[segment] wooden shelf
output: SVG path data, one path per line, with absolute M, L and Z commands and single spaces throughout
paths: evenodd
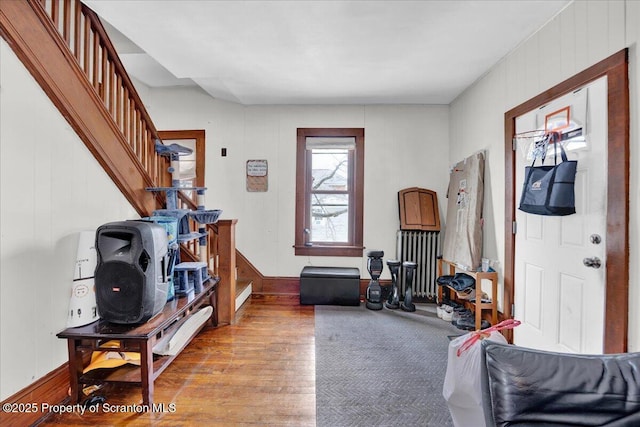
M 143 404 L 153 404 L 153 384 L 155 380 L 196 335 L 200 329 L 195 330 L 178 351 L 173 356 L 161 356 L 153 354 L 153 349 L 156 344 L 166 339 L 203 305 L 208 304 L 213 307 L 213 324 L 217 326 L 217 313 L 216 294 L 217 280 L 210 279 L 204 284 L 202 293 L 193 293 L 173 300 L 167 303 L 162 311 L 144 324 L 132 325 L 114 324 L 101 319 L 88 325 L 75 328 L 68 328 L 56 335 L 60 338 L 67 339 L 68 345 L 71 395 L 72 404 L 79 403 L 83 396 L 81 384 L 124 383 L 141 385 Z M 97 350 L 140 352 L 140 366 L 129 364 L 111 369 L 98 369 L 83 373 L 89 354 Z M 117 348 L 104 345 L 107 341 L 117 340 L 120 344 Z
M 455 290 L 450 289 L 451 298 L 459 303 L 463 303 L 465 307 L 474 311 L 475 315 L 475 325 L 476 329 L 481 329 L 482 311 L 490 311 L 491 324 L 494 325 L 498 322 L 497 297 L 498 286 L 497 273 L 494 271 L 485 272 L 479 271 L 456 271 L 456 267 L 455 263 L 442 259 L 438 259 L 438 276 L 447 275 L 453 275 L 457 272 L 461 272 L 467 274 L 475 279 L 475 301 L 458 298 Z M 482 280 L 487 280 L 491 282 L 491 302 L 482 302 Z M 442 286 L 438 286 L 438 301 L 442 301 Z

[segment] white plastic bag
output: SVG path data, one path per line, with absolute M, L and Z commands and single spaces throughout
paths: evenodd
M 463 335 L 451 341 L 448 350 L 448 360 L 443 389 L 443 396 L 447 403 L 455 427 L 485 427 L 485 420 L 482 405 L 481 370 L 481 340 L 486 339 L 506 344 L 508 340 L 498 331 L 504 329 L 510 329 L 518 325 L 519 321 L 509 319 L 482 331 L 474 331 Z

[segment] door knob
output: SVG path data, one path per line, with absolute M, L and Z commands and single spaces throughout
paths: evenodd
M 585 258 L 583 259 L 583 263 L 585 266 L 597 269 L 601 267 L 602 264 L 600 259 L 597 257 L 594 257 L 590 258 Z
M 600 244 L 602 240 L 600 235 L 596 234 L 592 234 L 590 237 L 590 240 L 592 244 Z

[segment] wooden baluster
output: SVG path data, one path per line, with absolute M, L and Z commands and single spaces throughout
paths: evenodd
M 217 256 L 218 252 L 218 234 L 217 227 L 211 226 L 208 227 L 209 233 L 209 245 L 208 243 L 209 251 L 209 269 L 213 272 L 213 276 L 217 277 L 219 273 L 217 264 L 218 258 Z
M 154 144 L 154 139 L 151 131 L 147 126 L 145 129 L 145 147 L 147 155 L 147 159 L 145 165 L 145 167 L 148 173 L 152 178 L 156 176 L 155 167 L 155 160 L 156 156 Z
M 151 167 L 150 169 L 151 159 L 153 158 L 152 154 L 150 150 L 150 143 L 149 145 L 150 140 L 149 135 L 148 128 L 146 125 L 146 121 L 143 119 L 141 123 L 142 125 L 143 150 L 144 154 L 144 160 L 142 163 L 147 173 L 151 174 Z
M 137 133 L 136 137 L 137 143 L 137 149 L 138 159 L 144 164 L 145 155 L 143 141 L 144 124 L 141 113 L 139 109 L 137 109 L 137 128 L 136 126 Z
M 137 150 L 138 158 L 143 165 L 145 164 L 145 160 L 146 154 L 144 151 L 143 140 L 144 124 L 140 110 L 138 108 L 137 113 L 137 134 L 136 132 Z
M 101 84 L 102 82 L 100 94 L 101 98 L 106 106 L 108 107 L 106 100 L 107 98 L 107 89 L 106 87 L 108 83 L 108 54 L 101 40 L 100 41 L 101 63 Z
M 56 28 L 59 28 L 59 2 L 56 0 L 52 0 L 51 5 L 51 13 L 50 15 Z
M 146 132 L 145 123 L 141 117 L 140 126 L 140 152 L 139 159 L 142 164 L 147 172 L 148 172 L 147 164 L 148 156 L 146 136 Z
M 129 133 L 127 139 L 127 140 L 132 148 L 134 148 L 133 145 L 133 140 L 135 133 L 135 105 L 133 99 L 129 99 Z
M 159 173 L 158 164 L 157 160 L 159 156 L 155 151 L 155 138 L 151 129 L 148 129 L 149 139 L 149 145 L 150 159 L 149 166 L 150 174 L 153 180 L 153 182 L 157 182 Z
M 149 148 L 149 138 L 148 129 L 145 122 L 143 118 L 141 122 L 141 127 L 143 146 L 142 145 L 143 151 L 143 159 L 142 163 L 147 173 L 151 173 L 149 167 L 151 156 Z
M 162 173 L 163 179 L 163 186 L 170 186 L 171 182 L 171 176 L 169 172 L 168 171 L 170 164 L 170 160 L 166 157 L 164 157 L 163 166 L 163 175 Z
M 71 38 L 70 40 L 71 33 L 70 29 L 71 21 L 71 0 L 64 0 L 63 5 L 63 13 L 62 30 L 62 34 L 64 39 L 69 47 L 71 48 Z
M 138 111 L 134 103 L 133 107 L 132 126 L 132 135 L 129 142 L 137 158 L 139 152 L 137 144 L 137 139 L 138 115 Z
M 81 11 L 81 4 L 79 0 L 76 0 L 75 4 L 74 13 L 74 55 L 79 64 L 81 64 L 81 39 L 82 35 L 81 30 L 81 20 L 82 16 Z
M 93 65 L 92 63 L 93 71 L 93 75 L 92 82 L 97 92 L 100 93 L 100 78 L 99 74 L 100 54 L 100 46 L 98 37 L 92 26 L 93 50 Z
M 111 100 L 112 90 L 112 73 L 111 62 L 109 58 L 108 51 L 105 50 L 106 56 L 106 65 L 105 69 L 106 71 L 106 75 L 103 79 L 105 86 L 104 99 L 105 105 L 111 116 L 113 119 L 113 112 Z
M 116 78 L 115 73 L 115 69 L 114 65 L 112 61 L 108 61 L 109 79 L 108 96 L 108 100 L 109 110 L 115 121 L 116 112 L 115 107 L 115 92 L 116 94 L 115 86 L 115 82 Z
M 116 93 L 115 97 L 116 99 L 115 108 L 115 112 L 116 122 L 118 127 L 122 132 L 122 115 L 123 105 L 122 100 L 123 92 L 122 79 L 119 73 L 116 77 L 116 86 L 115 84 Z
M 84 30 L 84 36 L 83 40 L 84 50 L 84 56 L 83 60 L 84 64 L 84 70 L 90 82 L 92 74 L 91 65 L 91 24 L 89 20 L 85 17 L 83 26 Z
M 124 91 L 123 96 L 123 123 L 122 127 L 125 138 L 128 141 L 130 137 L 129 128 L 130 100 L 128 88 L 125 86 L 123 90 Z

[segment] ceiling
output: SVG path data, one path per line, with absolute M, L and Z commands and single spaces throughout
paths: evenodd
M 534 33 L 569 4 L 571 0 L 425 1 L 312 1 L 128 0 L 82 0 L 101 16 L 129 74 L 150 87 L 198 86 L 213 97 L 247 105 L 260 104 L 448 104 L 512 50 Z

